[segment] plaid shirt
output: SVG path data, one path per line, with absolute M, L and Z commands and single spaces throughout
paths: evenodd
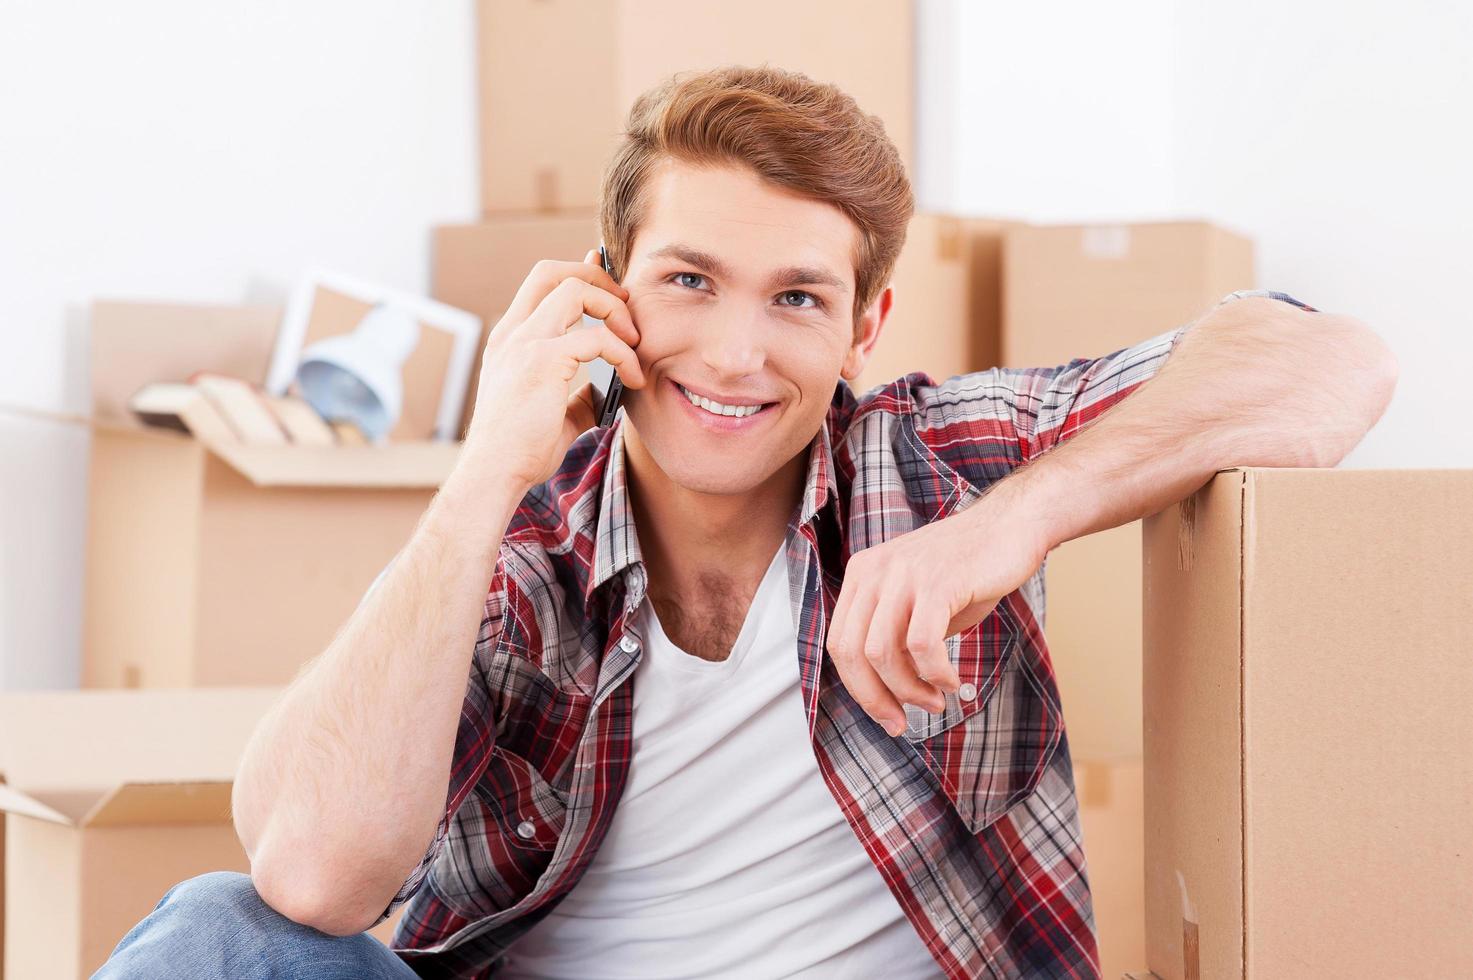
M 851 699 L 825 653 L 825 633 L 849 556 L 964 509 L 992 484 L 1071 437 L 1156 374 L 1189 324 L 1102 357 L 1046 368 L 995 368 L 936 381 L 915 372 L 856 397 L 842 379 L 809 452 L 806 488 L 789 524 L 786 549 L 798 643 L 795 651 L 811 749 L 837 805 L 946 977 L 1099 977 L 1099 958 L 1071 761 L 1056 682 L 1042 629 L 1044 594 L 1042 567 L 979 623 L 945 641 L 962 683 L 976 687 L 970 701 L 949 692 L 939 715 L 905 704 L 908 729 L 892 738 Z M 648 586 L 626 490 L 621 414 L 609 428 L 590 430 L 574 441 L 556 475 L 527 493 L 505 534 L 477 639 L 455 747 L 446 811 L 431 845 L 379 921 L 410 900 L 390 945 L 420 976 L 477 979 L 496 974 L 500 956 L 578 883 L 610 825 L 632 758 L 632 681 L 640 646 L 628 628 Z M 1267 295 L 1313 310 L 1282 293 L 1256 289 L 1226 296 Z

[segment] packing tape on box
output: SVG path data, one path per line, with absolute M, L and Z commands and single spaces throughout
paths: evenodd
M 1182 906 L 1183 952 L 1183 980 L 1200 980 L 1200 955 L 1198 921 L 1197 913 L 1188 896 L 1184 876 L 1178 868 L 1176 875 L 1178 880 Z
M 554 167 L 538 168 L 534 176 L 534 199 L 536 209 L 540 211 L 557 211 L 560 197 L 558 182 L 558 175 Z
M 1083 779 L 1082 784 L 1081 805 L 1089 807 L 1108 807 L 1112 797 L 1111 780 L 1111 767 L 1103 763 L 1081 762 Z
M 1195 526 L 1197 505 L 1197 493 L 1178 501 L 1178 543 L 1177 551 L 1178 571 L 1190 571 L 1193 563 Z

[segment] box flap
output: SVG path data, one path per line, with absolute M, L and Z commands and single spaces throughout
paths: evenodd
M 279 694 L 280 688 L 244 688 L 56 691 L 0 694 L 0 768 L 11 787 L 67 815 L 82 816 L 104 792 L 127 783 L 190 782 L 230 782 L 249 735 Z M 82 810 L 68 801 L 73 794 L 93 794 Z
M 439 487 L 449 475 L 459 457 L 461 443 L 427 441 L 391 443 L 380 446 L 281 446 L 209 445 L 209 449 L 257 487 L 287 487 L 428 488 Z
M 126 418 L 128 397 L 150 382 L 183 382 L 196 370 L 213 370 L 258 382 L 265 378 L 282 309 L 274 306 L 202 305 L 99 300 L 92 304 L 90 354 L 93 415 L 106 418 Z
M 57 823 L 69 825 L 73 823 L 73 817 L 5 783 L 0 780 L 0 812 L 32 817 Z
M 132 783 L 117 787 L 97 801 L 80 820 L 80 825 L 92 827 L 121 826 L 139 824 L 200 824 L 229 823 L 231 819 L 230 797 L 232 783 L 228 781 Z

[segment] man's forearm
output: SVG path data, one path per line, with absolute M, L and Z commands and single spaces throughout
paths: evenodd
M 1051 548 L 1071 539 L 1148 516 L 1193 493 L 1221 469 L 1237 466 L 1334 466 L 1382 415 L 1395 387 L 1396 361 L 1384 343 L 1360 321 L 1344 316 L 1303 311 L 1275 299 L 1251 297 L 1224 304 L 1189 328 L 1156 375 L 1086 428 L 990 487 L 986 496 L 1035 526 Z
M 476 640 L 503 535 L 521 495 L 518 487 L 501 486 L 463 458 L 421 518 L 410 540 L 326 649 L 289 687 L 252 736 L 236 777 L 233 807 L 237 831 L 251 860 L 252 875 L 263 897 L 286 915 L 326 931 L 366 929 L 364 917 L 378 913 L 430 842 L 444 808 L 456 735 Z

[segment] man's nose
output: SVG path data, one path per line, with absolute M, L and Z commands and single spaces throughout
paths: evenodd
M 764 366 L 765 354 L 760 341 L 761 332 L 750 318 L 733 315 L 714 317 L 708 324 L 708 330 L 702 339 L 703 357 L 716 376 L 734 377 L 756 373 Z

